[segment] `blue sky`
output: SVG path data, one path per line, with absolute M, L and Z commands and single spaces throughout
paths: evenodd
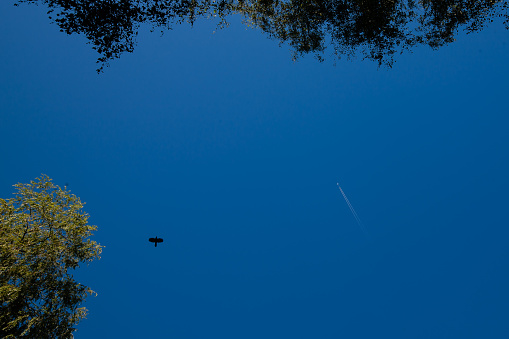
M 105 246 L 101 260 L 77 271 L 75 277 L 99 293 L 85 302 L 90 314 L 79 326 L 75 338 L 356 338 L 509 338 L 508 209 L 509 142 L 507 108 L 509 41 L 507 31 L 498 23 L 478 34 L 458 36 L 458 41 L 437 51 L 421 48 L 400 56 L 392 69 L 378 69 L 375 64 L 360 59 L 318 62 L 311 56 L 292 63 L 290 51 L 233 19 L 230 28 L 215 32 L 213 22 L 199 22 L 192 28 L 183 25 L 161 36 L 143 29 L 135 52 L 115 61 L 100 75 L 96 75 L 95 53 L 81 36 L 66 36 L 47 21 L 44 7 L 28 6 L 13 7 L 7 1 L 0 4 L 1 75 L 0 90 L 0 197 L 9 198 L 16 182 L 26 182 L 44 173 L 85 201 L 91 223 L 99 226 L 95 239 Z M 335 183 L 339 182 L 370 234 L 363 235 Z M 155 249 L 146 239 L 157 235 L 165 241 Z

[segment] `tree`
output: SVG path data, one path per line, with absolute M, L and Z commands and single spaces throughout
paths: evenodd
M 79 267 L 80 263 L 89 262 L 100 257 L 101 245 L 89 239 L 96 227 L 88 224 L 88 214 L 82 211 L 83 204 L 80 199 L 66 190 L 54 185 L 49 177 L 43 175 L 28 184 L 16 184 L 15 198 L 0 201 L 0 338 L 71 338 L 74 327 L 86 314 L 86 309 L 79 306 L 92 291 L 88 287 L 74 281 L 71 271 Z
M 382 65 L 392 65 L 395 53 L 411 49 L 417 45 L 426 45 L 436 49 L 452 41 L 461 27 L 470 32 L 479 31 L 496 17 L 505 18 L 505 27 L 509 30 L 509 0 L 276 0 L 62 0 L 16 0 L 20 3 L 41 3 L 48 6 L 50 18 L 67 34 L 83 33 L 100 55 L 98 61 L 101 65 L 98 71 L 112 59 L 119 57 L 122 53 L 134 51 L 136 33 L 141 23 L 149 23 L 153 28 L 170 29 L 172 25 L 187 22 L 192 23 L 199 18 L 219 18 L 219 26 L 225 26 L 227 15 L 242 14 L 246 23 L 258 28 L 281 43 L 288 43 L 294 51 L 295 57 L 312 52 L 321 60 L 327 47 L 332 47 L 333 54 L 338 57 L 359 54 Z
M 505 18 L 505 27 L 509 29 L 508 0 L 330 0 L 326 1 L 314 0 L 240 0 L 237 11 L 244 14 L 252 23 L 277 40 L 288 43 L 294 50 L 296 56 L 308 53 L 315 53 L 320 60 L 326 48 L 330 46 L 337 57 L 354 55 L 359 52 L 364 58 L 376 61 L 380 65 L 392 65 L 394 54 L 410 49 L 417 45 L 427 45 L 435 49 L 453 41 L 460 27 L 464 27 L 469 32 L 479 31 L 496 16 Z

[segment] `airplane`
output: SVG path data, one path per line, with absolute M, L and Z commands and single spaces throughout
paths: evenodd
M 163 242 L 163 239 L 161 238 L 157 238 L 157 236 L 154 238 L 149 238 L 149 242 L 151 242 L 155 243 L 155 247 L 157 247 L 157 243 L 159 243 Z

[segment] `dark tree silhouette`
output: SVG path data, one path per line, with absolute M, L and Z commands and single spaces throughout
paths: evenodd
M 291 46 L 296 57 L 313 52 L 321 60 L 328 46 L 336 57 L 359 55 L 377 62 L 381 65 L 391 65 L 395 54 L 419 45 L 426 45 L 437 48 L 453 41 L 461 27 L 468 32 L 479 31 L 496 18 L 503 17 L 505 27 L 509 29 L 508 0 L 19 0 L 15 3 L 38 3 L 47 5 L 49 17 L 67 34 L 84 34 L 100 55 L 98 72 L 111 60 L 126 52 L 133 52 L 135 45 L 135 40 L 140 24 L 147 23 L 153 28 L 170 29 L 172 25 L 186 22 L 192 23 L 199 18 L 219 18 L 219 25 L 224 24 L 228 15 L 237 14 L 244 16 L 246 23 L 257 27 L 274 39 Z
M 427 45 L 433 48 L 437 48 L 453 41 L 460 27 L 464 27 L 469 32 L 477 31 L 481 29 L 496 16 L 505 18 L 505 27 L 509 30 L 508 0 L 337 0 L 326 1 L 312 0 L 292 0 L 288 1 L 266 0 L 243 2 L 239 11 L 248 17 L 254 24 L 272 37 L 293 47 L 296 56 L 314 51 L 320 60 L 326 47 L 332 47 L 334 53 L 337 57 L 354 55 L 358 51 L 363 57 L 391 66 L 394 54 L 418 45 Z
M 154 238 L 149 238 L 149 242 L 153 242 L 155 245 L 156 248 L 158 243 L 162 243 L 163 241 L 163 239 L 162 238 L 158 238 L 157 236 Z

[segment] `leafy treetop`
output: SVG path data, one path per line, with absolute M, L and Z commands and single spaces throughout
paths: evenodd
M 89 239 L 96 227 L 88 224 L 88 214 L 82 211 L 83 205 L 80 199 L 66 190 L 54 185 L 48 177 L 44 175 L 28 184 L 15 184 L 17 191 L 12 199 L 0 199 L 0 338 L 71 338 L 74 327 L 86 314 L 86 309 L 79 306 L 92 291 L 87 287 L 76 282 L 70 272 L 80 265 L 99 258 L 101 247 L 98 243 Z
M 98 71 L 112 59 L 119 57 L 122 53 L 134 51 L 136 33 L 141 23 L 149 23 L 153 28 L 170 29 L 174 23 L 193 22 L 199 18 L 220 18 L 220 26 L 225 26 L 227 16 L 231 14 L 242 14 L 247 24 L 257 27 L 281 43 L 288 43 L 294 51 L 295 57 L 308 53 L 314 53 L 321 60 L 326 47 L 330 47 L 337 57 L 353 55 L 357 53 L 382 65 L 392 65 L 394 53 L 410 49 L 417 45 L 427 45 L 436 48 L 452 42 L 461 26 L 469 32 L 479 31 L 496 17 L 503 17 L 505 26 L 509 28 L 508 0 L 300 0 L 87 0 L 16 0 L 20 3 L 42 3 L 49 7 L 48 14 L 63 32 L 84 34 L 100 55 L 98 61 L 101 65 Z

